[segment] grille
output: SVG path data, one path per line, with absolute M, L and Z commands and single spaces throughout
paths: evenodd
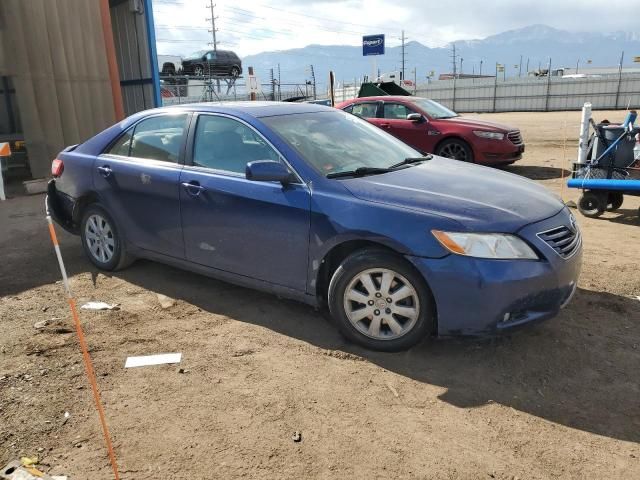
M 512 143 L 518 145 L 522 144 L 523 142 L 522 137 L 520 131 L 518 131 L 508 132 L 507 136 Z
M 573 230 L 565 226 L 561 226 L 538 234 L 539 238 L 546 242 L 557 254 L 566 259 L 572 256 L 579 249 L 581 237 L 578 229 Z

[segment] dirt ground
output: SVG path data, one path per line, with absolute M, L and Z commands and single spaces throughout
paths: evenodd
M 119 311 L 81 313 L 123 479 L 304 478 L 439 478 L 457 479 L 640 478 L 640 238 L 639 199 L 627 198 L 621 210 L 593 220 L 576 214 L 584 235 L 584 266 L 576 297 L 560 316 L 539 326 L 493 340 L 428 340 L 405 354 L 376 354 L 348 344 L 322 316 L 309 307 L 143 260 L 112 276 L 97 272 L 83 256 L 79 239 L 58 229 L 62 250 L 79 304 L 93 299 L 122 305 Z M 43 215 L 43 196 L 19 196 L 0 205 L 0 465 L 24 455 L 37 455 L 44 472 L 69 475 L 71 480 L 113 478 L 52 249 Z M 567 199 L 577 200 L 577 192 L 560 189 L 576 150 L 579 112 L 546 114 L 516 113 L 481 116 L 520 127 L 527 143 L 526 157 L 508 170 L 532 178 Z M 182 351 L 181 365 L 123 369 L 127 356 Z M 597 119 L 622 120 L 624 112 L 596 112 Z M 158 293 L 175 300 L 162 308 Z M 303 434 L 300 443 L 291 440 L 295 430 Z M 49 321 L 43 329 L 34 328 L 35 322 Z

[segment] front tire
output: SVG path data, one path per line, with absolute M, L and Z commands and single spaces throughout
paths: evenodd
M 199 77 L 204 76 L 204 66 L 202 65 L 196 65 L 195 67 L 194 65 L 193 72 L 194 76 Z
M 473 163 L 474 159 L 473 152 L 471 148 L 465 141 L 453 138 L 444 141 L 439 145 L 435 153 L 436 155 L 461 161 Z
M 379 249 L 366 249 L 354 253 L 345 259 L 333 274 L 329 287 L 328 297 L 329 310 L 341 333 L 350 340 L 368 349 L 389 352 L 405 350 L 420 342 L 431 332 L 434 321 L 434 312 L 432 295 L 422 278 L 408 262 L 396 254 Z
M 127 253 L 124 240 L 111 216 L 99 204 L 92 204 L 87 207 L 83 213 L 80 232 L 83 248 L 90 261 L 97 267 L 102 270 L 113 271 L 123 268 L 131 263 L 132 259 Z

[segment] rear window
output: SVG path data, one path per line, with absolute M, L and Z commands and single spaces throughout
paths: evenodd
M 375 118 L 377 110 L 377 103 L 358 103 L 354 104 L 350 113 L 363 118 Z

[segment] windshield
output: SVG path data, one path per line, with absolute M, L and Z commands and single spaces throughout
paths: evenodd
M 193 52 L 188 58 L 199 58 L 203 56 L 208 52 L 204 50 L 200 50 L 200 51 Z
M 269 117 L 261 119 L 318 171 L 324 175 L 340 172 L 352 171 L 358 168 L 387 168 L 408 158 L 422 156 L 419 152 L 367 122 L 353 115 L 340 111 L 334 111 L 298 114 Z
M 449 109 L 435 101 L 427 99 L 421 98 L 414 98 L 410 100 L 424 111 L 431 117 L 435 119 L 450 118 L 459 116 L 458 114 Z

